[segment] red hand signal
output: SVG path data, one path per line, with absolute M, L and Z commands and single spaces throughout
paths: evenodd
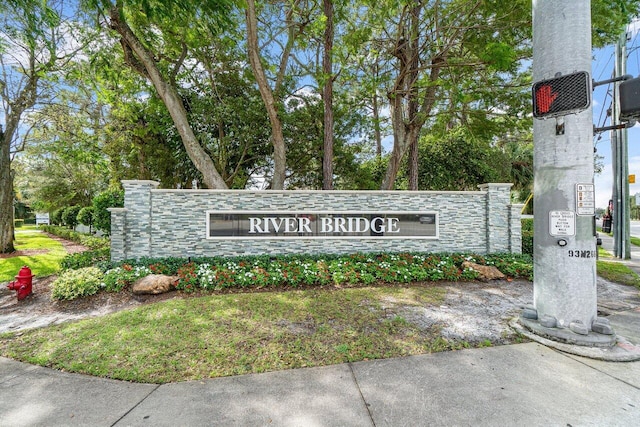
M 549 85 L 541 85 L 536 91 L 536 98 L 537 108 L 539 112 L 544 114 L 549 112 L 554 101 L 557 98 L 558 94 L 557 92 L 552 92 L 552 87 Z

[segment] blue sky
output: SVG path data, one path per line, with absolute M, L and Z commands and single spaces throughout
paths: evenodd
M 594 137 L 594 142 L 597 149 L 597 154 L 604 157 L 603 161 L 604 167 L 603 171 L 595 176 L 596 207 L 605 208 L 612 194 L 611 140 L 610 132 L 604 132 Z M 629 174 L 636 174 L 636 184 L 629 184 L 629 195 L 640 193 L 640 123 L 628 130 Z M 602 81 L 612 77 L 614 68 L 614 45 L 595 51 L 592 67 L 592 76 L 595 81 Z M 630 27 L 630 39 L 627 43 L 627 73 L 635 77 L 640 76 L 640 20 L 635 20 Z M 611 93 L 613 88 L 611 84 L 595 88 L 593 96 L 593 113 L 595 126 L 606 126 L 610 125 L 609 119 L 605 121 L 607 109 L 611 107 Z

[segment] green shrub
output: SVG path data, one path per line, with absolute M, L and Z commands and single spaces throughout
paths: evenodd
M 77 206 L 72 206 L 65 208 L 62 214 L 62 219 L 64 224 L 74 230 L 78 222 L 78 214 L 82 207 L 75 205 Z
M 109 261 L 110 257 L 110 248 L 105 248 L 81 252 L 65 256 L 61 262 L 61 267 L 63 270 L 76 269 L 88 267 L 100 262 Z
M 141 266 L 133 266 L 126 264 L 121 267 L 117 267 L 113 269 L 109 270 L 104 273 L 102 284 L 101 286 L 108 292 L 118 292 L 130 285 L 140 278 L 152 274 L 152 270 L 147 267 Z
M 525 278 L 529 280 L 533 280 L 533 261 L 531 256 L 524 254 L 520 255 L 518 254 L 505 253 L 501 254 L 488 254 L 484 256 L 486 265 L 492 265 L 499 269 L 505 275 L 516 278 Z
M 68 240 L 73 240 L 72 237 L 75 232 L 64 227 L 57 225 L 42 225 L 41 228 L 46 232 Z
M 62 216 L 63 214 L 64 208 L 61 208 L 56 210 L 51 214 L 50 221 L 51 225 L 57 225 L 59 226 L 63 224 Z
M 42 229 L 47 232 L 55 235 L 64 239 L 76 242 L 88 247 L 93 250 L 108 248 L 110 247 L 110 239 L 106 237 L 99 237 L 70 230 L 64 227 L 43 225 Z
M 248 288 L 261 289 L 273 286 L 287 286 L 293 288 L 304 286 L 322 286 L 333 283 L 337 285 L 364 285 L 377 282 L 392 283 L 403 283 L 429 281 L 442 281 L 475 280 L 479 276 L 475 271 L 461 267 L 465 260 L 484 265 L 493 265 L 509 277 L 532 279 L 533 274 L 532 257 L 527 255 L 511 254 L 496 254 L 480 255 L 440 253 L 392 253 L 337 255 L 250 256 L 227 258 L 223 257 L 181 258 L 145 258 L 111 263 L 108 249 L 68 255 L 61 263 L 64 269 L 77 269 L 93 266 L 105 273 L 101 275 L 100 287 L 108 291 L 119 292 L 139 278 L 153 273 L 179 276 L 178 289 L 186 291 Z
M 91 233 L 94 220 L 95 207 L 91 206 L 86 206 L 81 209 L 78 213 L 77 218 L 78 223 L 82 224 L 89 227 Z
M 110 238 L 100 237 L 78 233 L 79 234 L 78 238 L 78 242 L 83 245 L 88 247 L 94 250 L 99 249 L 110 248 Z
M 533 237 L 534 233 L 533 230 L 533 219 L 531 218 L 521 219 L 522 229 L 522 254 L 533 256 Z
M 72 300 L 80 297 L 89 296 L 97 293 L 100 287 L 103 274 L 98 268 L 94 267 L 81 268 L 83 269 L 64 271 L 52 284 L 51 295 L 52 299 L 59 300 Z
M 522 232 L 522 254 L 533 256 L 533 232 Z
M 107 190 L 107 191 L 100 193 L 93 198 L 93 205 L 95 210 L 94 215 L 94 226 L 99 230 L 110 236 L 111 228 L 111 213 L 106 209 L 113 207 L 124 207 L 124 190 Z

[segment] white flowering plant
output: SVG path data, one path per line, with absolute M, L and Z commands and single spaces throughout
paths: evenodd
M 123 265 L 106 271 L 102 277 L 102 281 L 100 285 L 103 290 L 110 292 L 119 292 L 128 286 L 134 283 L 135 281 L 152 273 L 152 270 L 146 266 L 133 266 L 129 264 L 123 264 Z
M 243 288 L 256 289 L 282 287 L 296 288 L 314 286 L 323 286 L 331 284 L 338 286 L 355 286 L 379 283 L 404 283 L 434 281 L 461 281 L 478 279 L 478 274 L 475 270 L 463 267 L 463 262 L 468 261 L 483 265 L 493 265 L 509 277 L 532 279 L 532 262 L 530 256 L 506 254 L 487 255 L 412 253 L 385 253 L 379 254 L 326 255 L 322 256 L 259 256 L 238 258 L 158 259 L 147 259 L 128 262 L 107 269 L 101 282 L 101 288 L 108 291 L 120 291 L 139 278 L 152 273 L 179 275 L 178 288 L 187 292 L 219 290 L 233 288 Z
M 213 260 L 199 263 L 192 261 L 182 266 L 177 273 L 180 277 L 179 288 L 187 291 L 202 290 L 218 290 L 228 288 L 252 288 L 256 289 L 278 286 L 297 287 L 333 284 L 338 285 L 365 285 L 375 283 L 404 283 L 426 281 L 456 281 L 477 279 L 478 273 L 473 269 L 461 267 L 464 260 L 487 265 L 500 265 L 512 277 L 521 277 L 531 279 L 532 269 L 530 257 L 516 256 L 506 256 L 507 262 L 501 261 L 504 255 L 486 256 L 474 256 L 459 254 L 406 254 L 357 254 L 345 256 L 330 256 L 305 259 L 300 257 L 256 257 L 252 258 Z

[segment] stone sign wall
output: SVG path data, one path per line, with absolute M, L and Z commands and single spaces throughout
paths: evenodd
M 510 184 L 483 184 L 479 191 L 467 192 L 352 191 L 259 191 L 237 190 L 160 190 L 156 181 L 123 181 L 125 196 L 124 208 L 112 208 L 111 257 L 113 261 L 146 257 L 189 257 L 273 254 L 380 252 L 467 252 L 480 254 L 506 252 L 521 253 L 520 205 L 510 205 Z

